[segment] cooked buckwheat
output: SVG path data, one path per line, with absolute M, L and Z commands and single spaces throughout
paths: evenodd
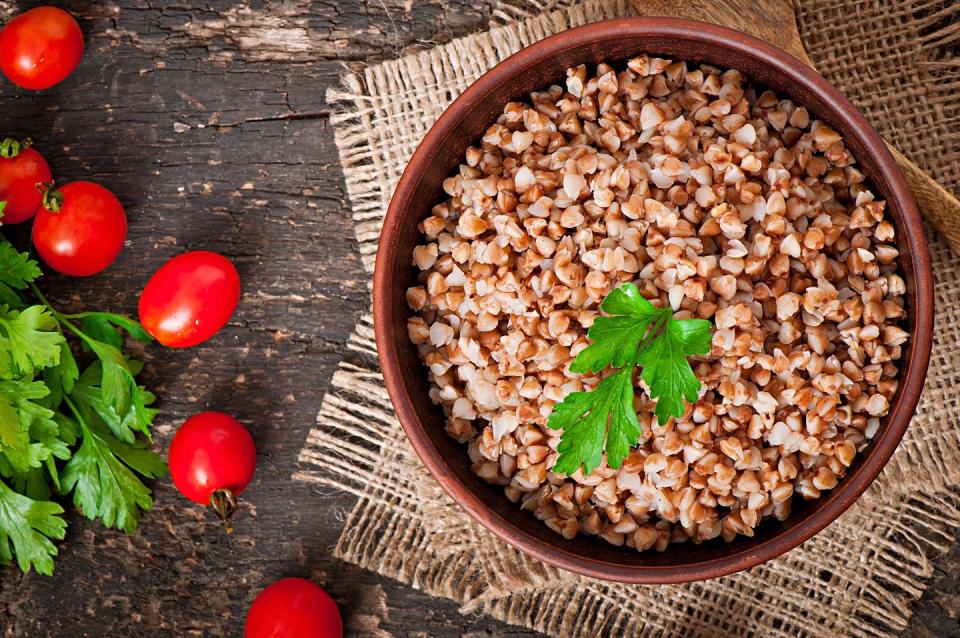
M 425 242 L 414 250 L 413 262 L 423 273 L 406 298 L 414 312 L 407 329 L 430 372 L 432 400 L 444 407 L 449 435 L 464 443 L 475 471 L 564 537 L 593 533 L 614 544 L 662 551 L 670 542 L 751 536 L 763 517 L 787 518 L 794 494 L 811 500 L 834 487 L 877 429 L 897 389 L 897 362 L 909 334 L 896 324 L 904 315 L 905 282 L 898 273 L 894 229 L 837 132 L 794 103 L 751 85 L 740 72 L 640 55 L 620 68 L 601 63 L 592 75 L 584 65 L 569 69 L 564 83 L 530 95 L 529 103 L 510 103 L 443 186 L 447 196 L 420 225 Z M 620 469 L 603 464 L 588 476 L 552 474 L 560 432 L 545 427 L 553 406 L 571 392 L 594 388 L 600 377 L 570 373 L 569 363 L 588 343 L 586 335 L 606 294 L 622 282 L 634 282 L 656 305 L 672 307 L 677 318 L 702 317 L 715 323 L 711 354 L 692 363 L 702 386 L 700 399 L 680 417 L 659 428 L 645 390 L 637 392 L 635 404 L 643 435 Z

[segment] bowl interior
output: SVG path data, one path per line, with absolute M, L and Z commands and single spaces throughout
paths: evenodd
M 391 245 L 378 256 L 378 323 L 378 336 L 390 335 L 379 347 L 398 415 L 416 447 L 443 487 L 475 517 L 519 548 L 559 565 L 595 576 L 639 582 L 675 582 L 719 575 L 755 564 L 791 548 L 823 527 L 854 501 L 879 470 L 900 439 L 920 391 L 906 386 L 925 375 L 926 356 L 912 357 L 911 347 L 929 350 L 929 343 L 916 343 L 918 320 L 917 269 L 924 269 L 925 247 L 917 244 L 919 228 L 916 210 L 899 177 L 888 178 L 892 160 L 877 148 L 879 137 L 835 90 L 811 85 L 801 62 L 749 36 L 707 25 L 667 19 L 624 19 L 568 31 L 510 58 L 455 103 L 425 140 L 396 193 L 384 232 Z M 502 487 L 488 484 L 471 472 L 465 447 L 446 435 L 441 409 L 429 402 L 427 374 L 407 336 L 405 322 L 410 313 L 403 298 L 406 288 L 415 283 L 416 271 L 411 265 L 412 248 L 421 240 L 417 225 L 444 196 L 440 183 L 456 169 L 468 145 L 476 142 L 509 100 L 526 99 L 529 92 L 564 81 L 566 67 L 583 63 L 620 62 L 641 53 L 738 69 L 751 79 L 808 108 L 812 115 L 839 130 L 861 169 L 888 204 L 888 210 L 896 226 L 903 273 L 908 286 L 908 329 L 914 337 L 901 358 L 902 382 L 890 414 L 868 449 L 861 454 L 839 487 L 815 501 L 795 500 L 792 515 L 784 523 L 769 519 L 761 523 L 754 538 L 741 537 L 729 544 L 719 539 L 699 545 L 674 543 L 664 552 L 639 552 L 584 535 L 567 541 L 505 498 Z

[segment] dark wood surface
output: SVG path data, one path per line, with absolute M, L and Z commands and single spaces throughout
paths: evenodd
M 254 595 L 272 580 L 290 575 L 311 577 L 331 591 L 344 611 L 348 636 L 528 636 L 533 634 L 483 618 L 458 614 L 456 606 L 335 560 L 330 556 L 352 498 L 290 481 L 289 477 L 350 331 L 366 302 L 366 280 L 358 260 L 324 95 L 341 72 L 483 28 L 489 22 L 493 0 L 269 0 L 90 1 L 63 3 L 80 18 L 88 49 L 80 69 L 62 85 L 42 94 L 26 94 L 0 81 L 0 135 L 32 136 L 61 181 L 90 178 L 111 188 L 126 206 L 130 222 L 129 244 L 117 263 L 102 275 L 83 281 L 49 276 L 41 284 L 64 309 L 95 308 L 134 313 L 139 289 L 166 258 L 188 249 L 213 249 L 232 257 L 240 271 L 245 290 L 235 319 L 210 343 L 188 350 L 148 349 L 147 382 L 161 398 L 156 445 L 165 452 L 173 430 L 189 415 L 205 408 L 232 412 L 249 427 L 258 444 L 258 471 L 244 499 L 234 536 L 227 538 L 211 514 L 179 497 L 167 479 L 154 482 L 156 504 L 134 536 L 126 536 L 73 514 L 53 579 L 6 569 L 0 572 L 0 628 L 4 637 L 240 636 L 244 614 Z M 960 636 L 959 551 L 938 561 L 938 578 L 919 605 L 908 636 Z M 0 20 L 38 3 L 0 0 Z

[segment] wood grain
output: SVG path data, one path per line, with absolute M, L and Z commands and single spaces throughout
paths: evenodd
M 128 208 L 131 240 L 117 265 L 91 280 L 47 279 L 42 286 L 67 307 L 135 312 L 137 290 L 165 258 L 189 248 L 219 249 L 235 260 L 243 273 L 244 295 L 236 317 L 210 345 L 185 351 L 150 348 L 149 383 L 161 396 L 157 446 L 165 451 L 173 428 L 198 409 L 217 408 L 233 412 L 252 429 L 259 447 L 258 468 L 231 539 L 224 538 L 213 516 L 180 499 L 166 479 L 154 482 L 157 509 L 145 516 L 139 534 L 129 537 L 73 515 L 54 578 L 23 576 L 9 567 L 0 573 L 0 634 L 6 638 L 238 637 L 246 609 L 259 587 L 286 575 L 310 576 L 331 589 L 346 616 L 347 636 L 515 637 L 536 635 L 483 618 L 460 615 L 452 602 L 434 598 L 331 559 L 330 550 L 343 528 L 340 514 L 354 503 L 348 495 L 316 491 L 288 480 L 354 321 L 367 302 L 366 279 L 357 260 L 345 193 L 323 96 L 346 66 L 354 68 L 487 27 L 495 0 L 341 0 L 337 2 L 268 2 L 237 0 L 187 0 L 168 2 L 74 0 L 58 4 L 77 14 L 88 42 L 82 67 L 62 86 L 40 95 L 21 93 L 0 79 L 0 121 L 4 135 L 32 135 L 61 180 L 92 178 L 110 186 Z M 912 630 L 919 636 L 956 634 L 958 553 L 942 561 L 943 582 L 928 592 Z M 300 33 L 291 21 L 305 20 L 309 41 L 291 54 L 291 63 L 276 59 L 286 46 L 255 29 L 261 19 L 272 17 L 280 33 Z M 0 21 L 41 1 L 0 0 Z M 224 16 L 248 16 L 239 28 L 217 26 Z M 274 52 L 259 50 L 265 39 Z

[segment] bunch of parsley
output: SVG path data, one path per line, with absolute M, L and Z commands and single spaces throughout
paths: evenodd
M 124 355 L 122 329 L 134 339 L 147 343 L 152 339 L 135 320 L 111 313 L 93 312 L 65 315 L 51 307 L 34 283 L 42 275 L 37 263 L 0 236 L 0 563 L 16 561 L 21 570 L 51 575 L 57 550 L 53 541 L 63 539 L 67 525 L 60 501 L 69 497 L 88 519 L 100 518 L 105 526 L 132 532 L 138 524 L 140 511 L 152 507 L 151 493 L 140 477 L 154 478 L 166 472 L 165 462 L 149 448 L 151 423 L 157 411 L 149 407 L 156 398 L 135 380 L 143 364 Z M 66 335 L 74 337 L 82 360 L 90 360 L 82 371 Z
M 593 343 L 578 354 L 569 367 L 575 373 L 598 373 L 609 366 L 618 370 L 603 379 L 591 391 L 571 393 L 555 406 L 548 420 L 549 428 L 563 430 L 553 471 L 560 474 L 572 474 L 582 467 L 586 475 L 600 465 L 604 451 L 609 467 L 619 468 L 639 439 L 641 433 L 634 402 L 634 367 L 641 367 L 640 377 L 649 388 L 650 397 L 656 400 L 655 414 L 660 425 L 666 424 L 671 417 L 681 417 L 686 402 L 697 401 L 701 385 L 688 361 L 687 356 L 708 354 L 711 348 L 712 324 L 704 319 L 674 319 L 671 307 L 657 308 L 642 296 L 635 284 L 627 283 L 611 291 L 603 300 L 600 309 L 609 315 L 596 318 L 588 333 Z

